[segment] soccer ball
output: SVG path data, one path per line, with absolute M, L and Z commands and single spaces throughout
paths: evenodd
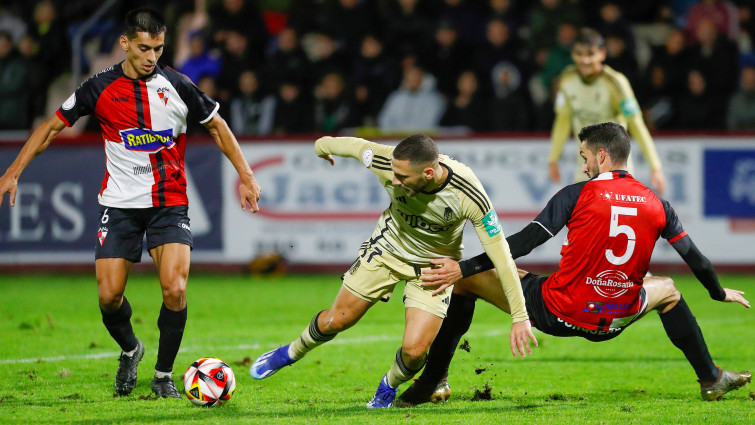
M 211 407 L 218 406 L 230 400 L 235 389 L 236 384 L 234 374 L 230 366 L 221 360 L 216 358 L 201 358 L 190 365 L 183 377 L 184 390 L 187 397 L 190 401 L 196 405 L 206 407 Z

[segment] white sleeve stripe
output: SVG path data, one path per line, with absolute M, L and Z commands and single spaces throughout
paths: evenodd
M 539 225 L 545 230 L 546 230 L 551 237 L 554 237 L 554 235 L 542 224 L 536 221 L 532 221 L 532 223 L 535 223 Z
M 212 119 L 219 109 L 219 102 L 216 102 L 216 105 L 214 109 L 208 116 L 208 117 L 201 121 L 200 120 L 200 124 L 204 124 L 208 122 L 208 121 Z

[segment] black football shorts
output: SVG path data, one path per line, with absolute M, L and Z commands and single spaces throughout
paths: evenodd
M 525 299 L 527 311 L 531 322 L 534 327 L 543 332 L 550 335 L 560 337 L 581 337 L 594 342 L 607 341 L 619 335 L 626 327 L 604 331 L 595 331 L 587 329 L 574 325 L 563 320 L 548 309 L 544 302 L 542 291 L 542 285 L 548 278 L 531 273 L 527 273 L 521 280 L 522 287 Z
M 193 240 L 189 225 L 188 206 L 158 207 L 129 209 L 100 206 L 97 239 L 95 251 L 95 259 L 108 258 L 122 258 L 134 263 L 140 262 L 142 254 L 144 236 L 146 236 L 148 250 L 169 243 L 181 243 L 193 248 Z

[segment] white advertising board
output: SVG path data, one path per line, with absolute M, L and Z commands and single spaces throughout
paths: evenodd
M 355 159 L 337 158 L 335 167 L 314 155 L 313 143 L 277 142 L 241 145 L 263 189 L 261 212 L 253 214 L 241 210 L 238 201 L 236 172 L 226 160 L 223 166 L 223 261 L 234 263 L 247 261 L 264 252 L 279 251 L 293 264 L 347 264 L 353 260 L 361 243 L 370 236 L 378 216 L 388 206 L 388 199 L 374 175 Z M 755 157 L 755 139 L 688 138 L 655 139 L 668 182 L 664 198 L 670 201 L 688 232 L 699 247 L 716 264 L 755 264 L 755 232 L 752 228 L 753 217 L 738 219 L 705 213 L 705 190 L 730 190 L 730 188 L 706 188 L 704 176 L 717 173 L 706 160 L 709 150 L 742 152 Z M 507 235 L 516 232 L 529 223 L 563 185 L 552 183 L 547 174 L 548 141 L 544 139 L 475 139 L 439 142 L 440 151 L 471 166 L 487 190 Z M 558 263 L 561 243 L 566 233 L 564 229 L 560 234 L 517 263 Z M 560 165 L 564 183 L 570 182 L 577 164 L 571 151 L 576 146 L 573 142 L 567 145 Z M 680 258 L 664 240 L 659 240 L 653 258 L 655 262 L 680 263 Z M 465 233 L 465 257 L 483 252 L 469 224 Z M 641 181 L 648 183 L 649 170 L 638 149 L 634 149 L 635 175 Z M 755 195 L 742 201 L 755 204 Z

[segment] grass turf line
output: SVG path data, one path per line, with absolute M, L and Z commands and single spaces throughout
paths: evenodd
M 751 423 L 755 417 L 755 402 L 749 398 L 750 386 L 730 394 L 720 403 L 701 402 L 695 376 L 681 353 L 668 341 L 655 312 L 638 322 L 613 341 L 595 344 L 578 338 L 555 338 L 536 332 L 541 345 L 526 359 L 513 359 L 508 348 L 509 317 L 480 300 L 468 339 L 470 351 L 458 351 L 451 369 L 452 402 L 446 404 L 373 412 L 364 408 L 390 364 L 403 332 L 403 308 L 399 291 L 388 304 L 378 303 L 356 326 L 296 364 L 263 381 L 253 381 L 248 374 L 248 360 L 295 337 L 307 324 L 315 312 L 330 305 L 341 281 L 337 276 L 325 275 L 264 278 L 241 276 L 191 275 L 189 283 L 187 328 L 173 375 L 181 389 L 180 377 L 193 360 L 209 355 L 228 361 L 237 375 L 237 389 L 230 403 L 214 410 L 194 407 L 186 400 L 152 400 L 149 385 L 156 358 L 158 335 L 156 323 L 161 300 L 155 275 L 132 275 L 126 293 L 133 307 L 133 327 L 148 349 L 140 367 L 137 387 L 131 396 L 114 398 L 112 384 L 118 350 L 100 321 L 93 275 L 4 275 L 0 277 L 0 316 L 3 322 L 0 343 L 0 423 L 352 423 L 480 423 L 484 421 L 554 423 Z M 699 322 L 717 365 L 737 370 L 755 368 L 754 311 L 713 301 L 692 276 L 673 276 Z M 724 286 L 742 289 L 755 300 L 755 276 L 721 276 Z M 484 392 L 487 385 L 492 400 L 473 401 L 477 392 Z M 59 357 L 66 359 L 21 363 L 14 360 Z

